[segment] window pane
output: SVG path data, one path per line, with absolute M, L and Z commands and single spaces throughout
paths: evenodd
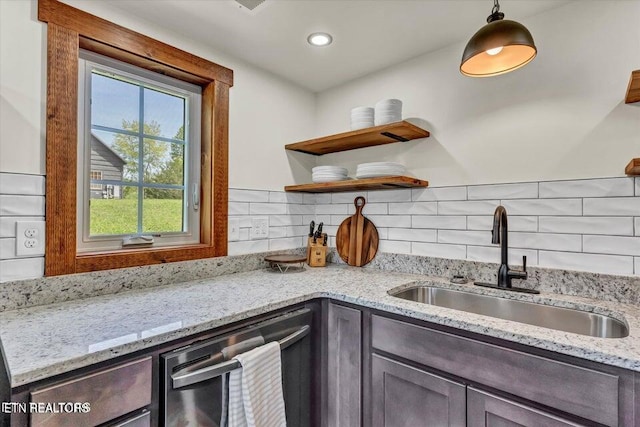
M 111 132 L 91 130 L 91 158 L 90 171 L 101 172 L 102 180 L 125 181 L 138 182 L 138 137 Z
M 149 183 L 179 185 L 183 185 L 184 181 L 184 144 L 179 144 L 149 139 L 147 138 L 144 145 L 145 158 L 144 175 L 145 183 Z
M 184 192 L 181 190 L 146 188 L 144 189 L 143 212 L 143 233 L 160 232 L 183 232 L 183 196 Z
M 91 79 L 91 124 L 103 126 L 118 129 L 133 130 L 138 127 L 139 117 L 139 104 L 140 88 L 136 85 L 99 74 L 93 72 Z
M 158 136 L 180 140 L 184 140 L 185 106 L 185 99 L 162 92 L 147 88 L 144 88 L 144 112 L 145 134 L 153 136 Z
M 89 208 L 90 212 L 90 236 L 105 235 L 132 234 L 137 233 L 138 207 L 138 188 L 129 186 L 105 185 L 101 194 L 96 194 L 92 190 Z

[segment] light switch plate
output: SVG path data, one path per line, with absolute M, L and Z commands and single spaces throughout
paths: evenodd
M 236 241 L 240 240 L 240 221 L 238 218 L 228 219 L 228 240 L 231 241 Z
M 40 256 L 44 255 L 45 241 L 45 221 L 16 221 L 16 256 Z
M 259 239 L 264 239 L 268 238 L 269 232 L 269 217 L 253 217 L 252 220 L 252 224 L 250 236 L 252 240 Z

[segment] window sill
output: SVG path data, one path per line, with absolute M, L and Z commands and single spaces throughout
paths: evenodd
M 145 248 L 125 249 L 114 251 L 106 251 L 83 253 L 76 255 L 76 273 L 131 267 L 165 263 L 223 256 L 226 254 L 217 253 L 214 246 L 202 244 L 197 245 L 179 246 L 174 246 L 162 248 L 152 247 Z

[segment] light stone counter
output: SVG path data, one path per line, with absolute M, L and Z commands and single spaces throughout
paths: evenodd
M 0 312 L 0 338 L 12 388 L 160 344 L 311 299 L 325 297 L 478 333 L 640 372 L 640 309 L 634 305 L 546 293 L 537 296 L 499 291 L 467 285 L 453 285 L 442 279 L 421 275 L 333 265 L 326 268 L 310 269 L 298 273 L 282 274 L 264 270 L 251 271 L 174 284 L 9 311 Z M 583 309 L 626 319 L 630 329 L 629 337 L 618 339 L 593 338 L 399 299 L 388 295 L 390 289 L 415 285 L 416 281 L 444 287 L 463 288 L 479 293 Z

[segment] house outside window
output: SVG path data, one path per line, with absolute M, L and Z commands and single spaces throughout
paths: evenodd
M 79 73 L 78 220 L 78 252 L 126 248 L 127 243 L 161 246 L 199 243 L 199 164 L 200 150 L 199 129 L 201 93 L 200 87 L 89 52 L 81 51 Z

